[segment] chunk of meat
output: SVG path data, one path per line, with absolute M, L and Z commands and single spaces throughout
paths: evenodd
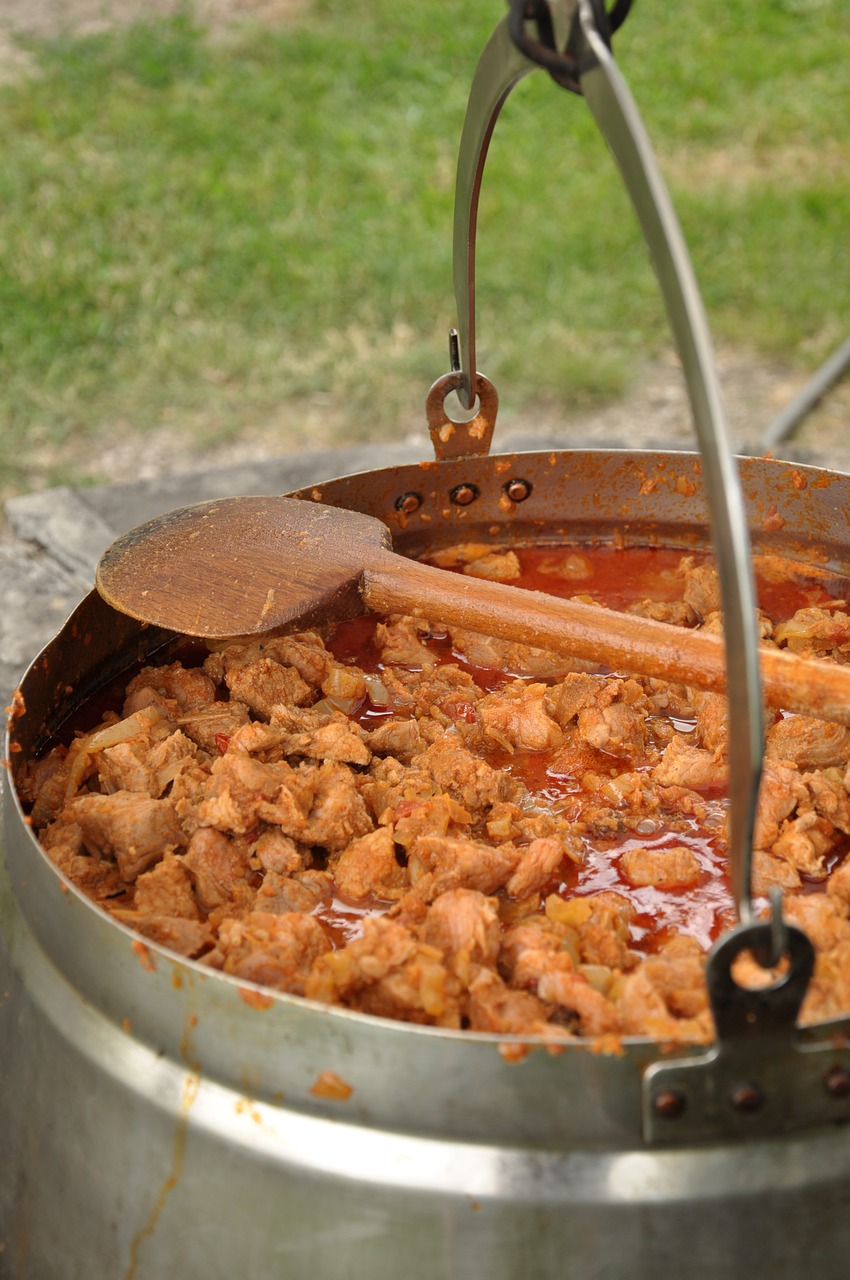
M 213 931 L 207 922 L 187 917 L 149 914 L 126 908 L 109 906 L 110 915 L 119 922 L 141 934 L 150 941 L 190 958 L 198 958 L 208 951 L 213 941 Z
M 709 1043 L 714 1036 L 713 1021 L 710 1011 L 706 1009 L 692 1017 L 678 1017 L 668 1006 L 661 991 L 653 980 L 653 970 L 646 970 L 645 962 L 624 979 L 616 1004 L 621 1029 L 625 1034 L 647 1036 L 670 1043 Z
M 114 858 L 124 881 L 130 883 L 161 859 L 166 852 L 172 852 L 186 843 L 171 799 L 155 799 L 126 791 L 118 791 L 110 795 L 90 794 L 76 798 L 69 807 L 72 818 L 79 826 L 86 849 L 97 856 Z
M 223 650 L 211 653 L 204 664 L 204 669 L 217 684 L 225 683 L 227 675 L 260 660 L 269 659 L 284 667 L 294 668 L 304 682 L 314 690 L 318 690 L 335 664 L 332 655 L 328 653 L 320 636 L 314 632 L 303 632 L 287 636 L 269 637 L 255 643 L 226 645 Z
M 115 863 L 87 853 L 84 846 L 82 830 L 65 812 L 54 822 L 47 826 L 40 832 L 39 841 L 53 864 L 78 888 L 94 900 L 100 902 L 123 893 L 127 887 Z
M 144 667 L 128 684 L 123 709 L 124 716 L 128 716 L 151 703 L 151 693 L 174 702 L 182 713 L 212 702 L 215 697 L 215 682 L 203 671 L 196 668 L 185 668 L 179 661 L 164 665 Z
M 439 787 L 450 795 L 470 813 L 477 814 L 498 802 L 515 799 L 521 788 L 503 771 L 494 768 L 468 750 L 455 735 L 448 733 L 413 760 L 415 767 L 427 773 Z
M 293 667 L 283 666 L 268 657 L 263 657 L 243 667 L 238 667 L 227 672 L 225 680 L 233 699 L 247 705 L 254 714 L 268 722 L 277 703 L 301 705 L 307 703 L 312 696 L 312 690 Z
M 449 724 L 458 721 L 475 721 L 474 708 L 483 695 L 470 673 L 453 664 L 442 664 L 422 672 L 403 668 L 387 668 L 382 674 L 382 679 L 388 691 L 391 707 L 411 711 L 419 717 L 432 717 L 435 709 Z
M 339 950 L 321 956 L 314 965 L 306 985 L 307 996 L 328 1003 L 341 1003 L 360 1011 L 386 1017 L 401 1017 L 416 1023 L 455 1027 L 460 1025 L 462 988 L 457 978 L 448 969 L 439 950 L 418 941 L 410 931 L 397 921 L 383 917 L 364 920 L 363 935 Z
M 547 679 L 558 679 L 568 673 L 598 670 L 597 666 L 579 659 L 521 643 L 484 635 L 461 627 L 450 627 L 450 633 L 453 649 L 472 665 L 517 676 Z
M 511 550 L 503 551 L 490 551 L 465 563 L 462 570 L 464 574 L 480 578 L 497 581 L 509 581 L 518 578 L 521 572 L 519 561 L 515 552 Z
M 531 992 L 514 990 L 507 986 L 494 970 L 482 967 L 477 970 L 468 987 L 467 1000 L 467 1012 L 470 1028 L 475 1031 L 519 1035 L 551 1034 L 561 1038 L 567 1035 L 563 1028 L 553 1026 L 547 1022 L 548 1008 L 540 998 Z
M 634 967 L 638 957 L 630 949 L 632 923 L 636 915 L 635 908 L 622 894 L 609 891 L 604 891 L 594 894 L 565 898 L 553 893 L 547 897 L 545 905 L 546 919 L 562 927 L 567 927 L 570 939 L 569 948 L 576 965 L 583 964 L 615 970 L 624 970 Z
M 846 857 L 842 862 L 838 864 L 829 876 L 827 890 L 829 894 L 837 897 L 850 906 L 850 857 Z
M 133 911 L 148 915 L 199 919 L 200 913 L 192 885 L 192 881 L 185 863 L 185 857 L 167 853 L 161 861 L 150 870 L 141 874 L 136 880 L 133 901 Z
M 238 978 L 299 995 L 305 995 L 312 966 L 331 950 L 331 942 L 317 917 L 296 913 L 275 913 L 254 911 L 240 919 L 225 919 L 220 924 L 217 948 L 205 959 L 208 963 Z
M 763 769 L 758 799 L 754 837 L 754 843 L 756 848 L 770 848 L 779 836 L 781 824 L 796 808 L 798 804 L 805 804 L 808 798 L 808 792 L 797 771 L 771 761 L 766 761 Z
M 608 890 L 576 899 L 568 903 L 567 921 L 571 919 L 577 932 L 580 957 L 583 963 L 624 971 L 631 969 L 637 962 L 637 957 L 631 949 L 631 927 L 636 917 L 635 906 L 621 894 Z
M 468 825 L 471 821 L 471 815 L 448 794 L 441 793 L 422 799 L 403 799 L 388 807 L 381 816 L 381 822 L 392 826 L 394 842 L 407 850 L 423 835 L 445 836 L 451 832 L 458 835 L 457 827 Z
M 359 726 L 338 712 L 327 724 L 306 732 L 287 734 L 283 745 L 286 753 L 290 756 L 362 766 L 368 765 L 371 759 L 371 751 Z
M 456 837 L 423 836 L 416 841 L 411 852 L 409 866 L 413 884 L 424 873 L 433 873 L 433 897 L 452 888 L 469 888 L 488 895 L 503 887 L 516 868 L 521 856 L 516 848 L 508 844 L 498 846 Z
M 273 871 L 266 874 L 256 893 L 253 904 L 253 911 L 283 914 L 294 912 L 312 914 L 323 904 L 330 903 L 333 893 L 333 878 L 328 871 L 309 870 L 291 875 L 283 875 Z
M 410 885 L 406 868 L 400 865 L 396 857 L 393 835 L 387 827 L 380 827 L 352 841 L 333 864 L 333 876 L 338 892 L 345 898 L 358 903 L 372 897 L 386 902 L 397 900 Z
M 429 624 L 411 617 L 397 615 L 390 618 L 386 624 L 378 623 L 375 630 L 375 642 L 384 663 L 403 665 L 419 669 L 436 665 L 438 656 L 426 646 L 423 637 L 429 634 Z
M 752 892 L 754 896 L 768 896 L 773 887 L 784 889 L 798 889 L 802 882 L 799 874 L 795 867 L 783 858 L 773 856 L 770 852 L 756 849 L 752 855 Z
M 320 846 L 330 851 L 341 851 L 354 839 L 372 830 L 374 826 L 351 771 L 342 765 L 329 762 L 316 767 L 313 774 L 314 791 L 312 804 L 305 823 L 298 834 L 299 842 Z
M 303 680 L 314 689 L 322 688 L 335 664 L 333 659 L 326 649 L 322 639 L 316 632 L 308 631 L 286 636 L 272 637 L 265 640 L 258 645 L 259 650 L 282 665 L 294 668 Z
M 708 564 L 695 564 L 690 557 L 684 557 L 680 566 L 684 579 L 683 600 L 699 617 L 704 618 L 721 609 L 721 600 L 719 576 L 715 567 Z
M 543 837 L 532 840 L 530 844 L 521 849 L 518 863 L 515 870 L 505 885 L 506 892 L 512 897 L 522 898 L 544 887 L 552 878 L 561 866 L 567 853 L 563 840 L 555 837 Z
M 155 773 L 148 759 L 149 741 L 125 741 L 103 750 L 98 757 L 98 774 L 102 788 L 106 794 L 121 790 L 151 796 L 158 795 Z
M 205 795 L 197 810 L 200 823 L 234 835 L 244 834 L 255 829 L 261 820 L 280 827 L 285 834 L 301 838 L 317 789 L 317 778 L 313 768 L 294 770 L 286 762 L 264 763 L 240 752 L 230 751 L 213 764 Z
M 664 752 L 661 760 L 652 771 L 653 778 L 659 786 L 680 786 L 695 790 L 720 788 L 726 784 L 727 774 L 727 764 L 724 756 L 689 745 L 682 736 L 676 735 L 671 740 Z
M 571 965 L 579 962 L 578 939 L 576 931 L 565 924 L 545 916 L 531 915 L 506 929 L 503 935 L 498 961 L 499 970 L 512 987 L 523 988 L 534 986 L 548 963 L 548 957 L 562 953 L 566 954 Z
M 281 874 L 289 874 L 310 867 L 309 854 L 290 837 L 286 836 L 277 828 L 271 827 L 261 832 L 253 844 L 253 854 L 263 871 L 271 871 Z
M 845 767 L 850 759 L 850 728 L 798 714 L 781 719 L 769 729 L 766 738 L 765 754 L 768 759 L 788 762 L 801 770 L 838 766 Z
M 182 769 L 194 763 L 198 755 L 194 742 L 179 729 L 158 741 L 151 747 L 148 758 L 154 777 L 154 795 L 160 797 Z
M 612 1004 L 590 984 L 585 976 L 567 969 L 553 967 L 541 975 L 537 985 L 537 993 L 541 999 L 563 1007 L 577 1016 L 579 1033 L 585 1036 L 598 1037 L 618 1031 L 618 1021 L 616 1011 Z
M 678 845 L 661 848 L 638 847 L 627 850 L 620 858 L 620 867 L 630 883 L 636 887 L 650 886 L 663 890 L 680 889 L 695 885 L 701 873 L 700 864 L 694 852 L 685 846 Z
M 836 839 L 834 830 L 829 822 L 810 810 L 784 823 L 779 836 L 774 842 L 771 851 L 777 856 L 783 858 L 802 874 L 814 880 L 825 879 L 827 874 L 824 858 L 835 846 Z
M 685 935 L 676 935 L 667 942 L 657 954 L 648 956 L 641 966 L 642 971 L 662 998 L 667 1008 L 675 1017 L 684 1018 L 704 1017 L 709 1009 L 708 993 L 705 981 L 706 955 L 696 940 Z
M 69 748 L 60 743 L 40 758 L 28 760 L 19 772 L 16 782 L 17 793 L 24 804 L 34 804 L 42 788 L 65 767 Z M 59 796 L 64 798 L 64 784 Z
M 237 702 L 214 701 L 203 706 L 195 707 L 179 716 L 178 722 L 184 734 L 199 747 L 214 757 L 222 753 L 222 748 L 226 751 L 230 738 L 249 721 L 248 709 L 244 704 Z
M 228 838 L 223 832 L 211 827 L 201 827 L 191 836 L 187 851 L 183 858 L 183 866 L 193 882 L 198 902 L 205 912 L 239 901 L 245 902 L 250 898 L 249 877 L 251 873 L 245 842 Z
M 420 940 L 436 948 L 449 958 L 462 955 L 467 966 L 471 963 L 490 966 L 495 965 L 501 942 L 501 928 L 495 900 L 476 891 L 462 888 L 448 891 L 440 895 L 429 908 L 424 922 L 420 929 Z
M 696 731 L 699 746 L 712 753 L 725 753 L 727 748 L 728 730 L 728 700 L 725 695 L 690 691 L 690 697 L 697 712 Z
M 389 719 L 381 722 L 373 729 L 365 733 L 365 740 L 371 752 L 379 756 L 389 755 L 404 763 L 410 763 L 413 757 L 425 748 L 418 723 L 414 720 Z
M 561 729 L 549 713 L 547 706 L 547 686 L 541 683 L 527 684 L 521 681 L 516 681 L 493 693 L 487 695 L 478 703 L 476 711 L 485 735 L 510 752 L 518 749 L 536 751 L 550 750 L 560 745 L 563 736 Z
M 553 714 L 556 721 L 562 728 L 566 728 L 584 708 L 594 704 L 603 687 L 603 681 L 595 679 L 592 675 L 584 673 L 569 673 L 557 688 L 552 690 L 550 696 L 553 706 Z
M 843 941 L 830 950 L 816 954 L 814 970 L 800 1011 L 799 1020 L 802 1026 L 846 1016 L 850 1010 L 850 943 Z
M 796 611 L 792 618 L 777 625 L 774 631 L 774 639 L 777 645 L 789 649 L 793 652 L 809 654 L 813 656 L 829 656 L 839 661 L 846 661 L 850 652 L 850 615 L 839 610 L 827 611 L 819 607 L 808 607 Z
M 96 771 L 96 758 L 91 756 L 79 742 L 75 742 L 40 783 L 32 808 L 31 819 L 35 828 L 39 829 L 60 816 L 67 803 Z
M 850 801 L 844 776 L 837 769 L 829 769 L 805 774 L 802 779 L 809 796 L 809 802 L 816 813 L 827 820 L 831 826 L 844 833 L 850 835 Z
M 787 921 L 798 925 L 807 935 L 817 951 L 828 951 L 840 946 L 850 943 L 850 904 L 836 894 L 786 894 L 783 900 L 783 913 Z
M 647 599 L 628 606 L 627 612 L 671 625 L 691 628 L 696 626 L 699 621 L 699 617 L 692 605 L 685 601 L 655 601 Z
M 634 760 L 642 758 L 646 747 L 646 730 L 645 711 L 621 701 L 615 701 L 604 707 L 587 707 L 579 711 L 577 718 L 578 736 L 594 749 L 619 758 Z

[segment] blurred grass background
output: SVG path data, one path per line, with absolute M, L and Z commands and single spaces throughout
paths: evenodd
M 24 38 L 31 69 L 0 87 L 0 490 L 4 495 L 50 483 L 98 478 L 97 452 L 118 437 L 195 440 L 200 464 L 211 445 L 270 423 L 280 449 L 401 437 L 419 424 L 426 387 L 448 367 L 446 331 L 455 320 L 451 278 L 451 232 L 455 159 L 471 76 L 484 42 L 505 9 L 499 0 L 466 3 L 308 0 L 274 28 L 245 19 L 209 32 L 191 10 L 86 37 Z M 715 338 L 806 371 L 825 359 L 850 330 L 850 18 L 843 0 L 694 0 L 686 5 L 640 0 L 614 42 L 618 61 L 642 110 L 685 230 Z M 585 105 L 539 71 L 514 91 L 496 129 L 484 181 L 478 243 L 479 365 L 498 384 L 506 417 L 603 402 L 626 393 L 644 362 L 670 346 L 661 303 L 626 197 Z

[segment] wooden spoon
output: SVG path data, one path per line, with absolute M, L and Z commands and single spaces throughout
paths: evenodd
M 176 510 L 136 528 L 118 539 L 100 559 L 96 586 L 106 602 L 124 614 L 184 634 L 209 638 L 250 637 L 356 616 L 364 611 L 401 612 L 554 651 L 623 671 L 655 677 L 718 693 L 726 689 L 726 657 L 722 637 L 435 568 L 393 553 L 389 529 L 373 516 L 287 497 L 242 497 L 205 502 Z M 850 725 L 850 668 L 762 647 L 760 654 L 765 700 L 772 706 Z

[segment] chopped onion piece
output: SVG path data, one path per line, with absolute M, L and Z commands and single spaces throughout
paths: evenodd
M 330 706 L 343 712 L 347 715 L 353 712 L 359 705 L 362 700 L 360 697 L 346 697 L 329 695 L 326 700 Z
M 158 790 L 160 796 L 165 789 L 177 776 L 186 766 L 192 763 L 192 758 L 189 756 L 184 756 L 165 765 L 155 772 L 156 782 Z
M 378 676 L 366 674 L 364 678 L 371 702 L 377 706 L 386 706 L 390 704 L 391 700 L 389 692 L 386 686 Z
M 332 667 L 323 681 L 321 687 L 323 693 L 332 701 L 338 704 L 340 700 L 350 703 L 355 703 L 361 700 L 365 696 L 366 686 L 363 674 L 357 669 L 338 665 Z
M 332 716 L 335 710 L 337 709 L 330 699 L 324 698 L 311 706 L 311 712 L 317 712 L 325 715 Z
M 65 802 L 75 796 L 81 785 L 90 762 L 90 754 L 83 744 L 88 740 L 80 738 L 72 744 L 69 750 L 70 767 L 65 789 Z
M 161 710 L 155 706 L 148 706 L 116 723 L 95 731 L 78 741 L 80 748 L 87 753 L 97 752 L 120 743 L 148 729 L 163 718 Z
M 612 970 L 605 965 L 589 964 L 578 964 L 578 972 L 584 976 L 592 987 L 603 995 L 607 994 L 613 980 L 614 975 Z

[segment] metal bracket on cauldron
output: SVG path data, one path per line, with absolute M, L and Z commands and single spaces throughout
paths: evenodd
M 749 950 L 760 964 L 773 961 L 774 925 L 770 922 L 738 925 L 715 945 L 708 962 L 707 981 L 716 1029 L 716 1043 L 702 1054 L 655 1062 L 644 1072 L 642 1108 L 643 1137 L 649 1145 L 683 1146 L 779 1135 L 850 1121 L 850 1049 L 845 1040 L 810 1042 L 797 1030 L 796 1021 L 814 966 L 814 948 L 804 932 L 790 925 L 783 926 L 783 950 L 788 969 L 769 985 L 751 989 L 739 985 L 732 973 L 733 963 L 742 952 Z

